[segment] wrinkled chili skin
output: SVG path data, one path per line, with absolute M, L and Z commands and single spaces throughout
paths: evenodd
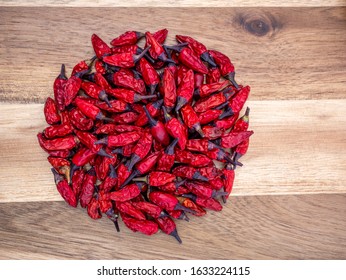
M 120 212 L 130 216 L 138 220 L 142 220 L 142 221 L 146 220 L 146 218 L 142 211 L 134 207 L 130 201 L 120 202 L 121 201 L 116 201 L 116 206 L 117 208 Z
M 111 54 L 111 50 L 109 46 L 98 36 L 96 34 L 92 34 L 91 40 L 93 48 L 97 57 L 97 58 L 102 59 L 102 57 L 106 55 Z
M 73 127 L 77 128 L 78 130 L 87 131 L 91 129 L 94 125 L 94 124 L 93 120 L 86 117 L 78 108 L 74 108 L 69 112 L 70 120 L 71 123 Z
M 141 190 L 139 186 L 135 183 L 128 185 L 121 189 L 122 190 L 115 191 L 110 193 L 110 196 L 109 196 L 111 200 L 123 202 L 130 200 L 136 197 L 140 194 Z
M 90 169 L 85 175 L 83 180 L 81 193 L 80 194 L 80 204 L 82 208 L 84 208 L 88 205 L 92 198 L 94 193 L 95 185 L 97 177 L 96 176 L 95 171 L 94 169 Z
M 46 151 L 66 150 L 70 150 L 76 146 L 77 142 L 74 136 L 68 136 L 61 138 L 50 139 L 46 139 L 44 138 L 42 133 L 40 133 L 37 135 L 40 146 Z
M 123 214 L 121 214 L 122 219 L 125 225 L 130 229 L 135 232 L 139 231 L 140 232 L 147 235 L 151 235 L 157 233 L 158 229 L 158 225 L 154 222 L 149 220 L 138 220 L 127 216 Z
M 144 201 L 139 201 L 141 202 L 134 202 L 132 203 L 134 207 L 146 213 L 152 217 L 155 218 L 159 218 L 161 215 L 162 209 L 158 206 L 152 203 Z
M 52 171 L 54 175 L 55 183 L 58 191 L 63 198 L 69 205 L 73 207 L 77 207 L 77 199 L 75 194 L 72 189 L 67 182 L 67 180 L 57 173 L 53 167 Z
M 136 164 L 136 168 L 140 173 L 141 174 L 145 174 L 149 172 L 153 167 L 156 163 L 161 153 L 162 152 L 158 151 L 151 154 L 150 154 L 144 159 L 138 163 Z
M 134 31 L 128 31 L 113 39 L 110 44 L 117 47 L 120 46 L 131 45 L 136 44 L 138 40 L 144 36 L 144 34 L 140 32 Z
M 175 180 L 176 176 L 166 172 L 156 171 L 154 171 L 149 174 L 149 185 L 154 186 L 158 186 L 163 185 L 167 183 L 173 182 Z
M 169 113 L 174 107 L 176 103 L 177 95 L 176 89 L 176 85 L 173 73 L 167 68 L 165 68 L 162 80 L 163 85 L 164 105 L 167 109 Z
M 224 148 L 231 148 L 236 146 L 242 142 L 243 141 L 249 138 L 253 133 L 253 131 L 242 131 L 238 132 L 231 132 L 222 136 L 220 145 Z
M 150 192 L 149 197 L 150 201 L 157 205 L 161 208 L 170 211 L 175 210 L 176 205 L 178 204 L 178 200 L 175 196 L 170 194 L 157 191 L 153 192 Z
M 206 74 L 208 73 L 208 69 L 203 63 L 192 50 L 186 47 L 187 48 L 183 48 L 178 57 L 179 61 L 191 69 L 202 74 Z
M 58 123 L 61 121 L 60 115 L 59 115 L 57 106 L 55 102 L 52 98 L 48 97 L 46 100 L 44 108 L 44 114 L 46 122 L 51 125 Z
M 243 107 L 250 93 L 250 88 L 249 86 L 245 86 L 239 90 L 233 98 L 231 98 L 228 104 L 229 108 L 231 108 L 234 113 L 239 113 Z

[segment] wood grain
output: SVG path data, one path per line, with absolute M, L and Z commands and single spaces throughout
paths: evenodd
M 74 209 L 61 202 L 13 203 L 0 204 L 0 235 L 0 259 L 197 259 L 346 259 L 346 195 L 305 195 L 298 196 L 233 197 L 221 213 L 212 213 L 200 218 L 192 217 L 189 223 L 185 221 L 177 221 L 178 232 L 184 242 L 180 246 L 173 238 L 162 233 L 150 237 L 130 232 L 120 221 L 121 233 L 116 233 L 113 224 L 105 217 L 96 221 L 90 219 L 83 208 Z
M 62 6 L 71 7 L 145 7 L 211 7 L 253 7 L 258 5 L 258 2 L 253 0 L 231 0 L 233 1 L 225 0 L 177 0 L 173 1 L 151 0 L 129 0 L 127 1 L 101 0 L 96 1 L 92 0 L 61 0 L 57 1 L 51 0 L 45 0 L 41 1 L 37 0 L 0 0 L 0 6 L 23 6 L 27 7 L 34 6 L 43 6 L 58 7 Z M 341 6 L 345 6 L 345 2 L 342 0 L 291 0 L 287 1 L 271 0 L 262 0 L 260 4 L 263 7 L 300 7 Z
M 343 112 L 346 107 L 346 100 L 315 100 L 308 101 L 252 101 L 248 104 L 251 109 L 251 121 L 250 129 L 255 130 L 248 153 L 243 159 L 244 167 L 238 168 L 235 184 L 234 195 L 294 194 L 319 193 L 346 193 L 346 119 Z M 36 134 L 46 126 L 43 115 L 43 105 L 5 104 L 0 104 L 0 148 L 3 152 L 0 161 L 0 202 L 61 200 L 55 188 L 46 153 L 42 151 L 37 142 Z
M 107 41 L 129 29 L 142 30 L 155 30 L 165 27 L 170 30 L 169 42 L 173 41 L 173 34 L 188 34 L 200 40 L 210 48 L 215 48 L 230 55 L 236 67 L 238 82 L 252 85 L 252 100 L 291 99 L 341 99 L 346 97 L 345 85 L 346 79 L 346 54 L 345 50 L 346 40 L 346 7 L 302 8 L 172 8 L 168 11 L 164 8 L 50 8 L 1 7 L 0 12 L 1 23 L 0 28 L 0 47 L 1 63 L 6 66 L 0 68 L 0 101 L 28 103 L 33 102 L 42 103 L 47 95 L 51 94 L 53 80 L 57 76 L 61 63 L 65 63 L 69 71 L 78 61 L 93 56 L 90 41 L 91 34 L 95 32 Z

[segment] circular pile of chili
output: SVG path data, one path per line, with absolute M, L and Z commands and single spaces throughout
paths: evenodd
M 45 120 L 50 125 L 38 134 L 39 145 L 49 154 L 48 160 L 51 165 L 57 189 L 66 202 L 74 207 L 80 204 L 92 219 L 99 219 L 104 213 L 113 223 L 119 232 L 118 216 L 130 230 L 152 235 L 159 230 L 174 237 L 181 243 L 175 224 L 176 219 L 189 220 L 187 215 L 204 216 L 207 210 L 220 211 L 222 207 L 221 201 L 226 202 L 232 190 L 236 167 L 242 165 L 238 159 L 247 152 L 250 137 L 253 132 L 248 130 L 249 120 L 249 107 L 241 118 L 238 117 L 249 95 L 250 87 L 236 84 L 234 67 L 227 55 L 215 50 L 208 50 L 205 45 L 188 36 L 176 35 L 177 45 L 164 45 L 168 32 L 166 28 L 153 33 L 129 31 L 112 40 L 110 46 L 93 33 L 91 40 L 95 55 L 92 59 L 79 62 L 73 69 L 70 78 L 66 77 L 64 64 L 54 83 L 54 98 L 47 98 L 44 108 Z

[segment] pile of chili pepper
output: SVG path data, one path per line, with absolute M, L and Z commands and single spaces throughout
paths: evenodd
M 218 51 L 209 49 L 200 42 L 188 36 L 176 35 L 177 44 L 173 45 L 164 44 L 169 30 L 163 29 L 153 33 L 149 32 L 128 31 L 115 38 L 108 44 L 95 34 L 90 38 L 95 54 L 93 58 L 81 61 L 73 67 L 71 74 L 67 75 L 64 64 L 53 84 L 54 98 L 48 97 L 44 107 L 44 116 L 49 126 L 37 135 L 39 144 L 48 154 L 57 189 L 65 201 L 73 207 L 81 206 L 92 219 L 99 219 L 104 215 L 111 220 L 119 232 L 118 218 L 122 219 L 124 225 L 133 231 L 138 231 L 148 235 L 161 231 L 174 237 L 181 243 L 176 226 L 177 219 L 189 220 L 188 215 L 204 216 L 207 210 L 222 211 L 222 202 L 226 202 L 232 190 L 236 167 L 241 166 L 240 158 L 247 152 L 250 137 L 254 132 L 249 130 L 249 108 L 239 117 L 250 92 L 250 87 L 236 84 L 235 69 L 229 57 Z

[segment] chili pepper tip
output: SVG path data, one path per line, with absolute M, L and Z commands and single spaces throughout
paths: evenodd
M 174 229 L 169 235 L 173 236 L 181 245 L 182 243 L 182 241 L 178 234 L 176 229 Z

